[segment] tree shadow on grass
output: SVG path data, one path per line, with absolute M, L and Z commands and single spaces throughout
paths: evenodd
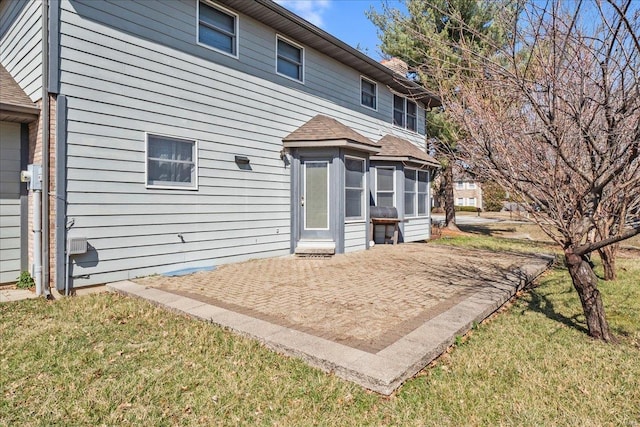
M 529 292 L 530 298 L 531 298 L 527 306 L 527 309 L 544 315 L 548 318 L 583 333 L 588 334 L 588 330 L 585 326 L 584 323 L 578 320 L 582 313 L 569 317 L 565 316 L 557 311 L 552 301 L 545 295 L 532 288 Z

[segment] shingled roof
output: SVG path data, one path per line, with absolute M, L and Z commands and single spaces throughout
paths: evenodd
M 380 149 L 380 145 L 375 143 L 347 126 L 332 118 L 322 115 L 317 115 L 311 119 L 283 139 L 284 147 L 289 148 L 314 147 L 337 147 L 342 146 L 366 152 L 377 153 Z
M 439 163 L 432 157 L 415 145 L 408 141 L 392 135 L 388 134 L 378 141 L 382 148 L 377 154 L 371 156 L 371 160 L 404 161 L 424 165 L 439 167 Z
M 16 82 L 8 71 L 0 63 L 0 120 L 7 121 L 27 123 L 33 121 L 38 117 L 39 109 L 31 100 Z

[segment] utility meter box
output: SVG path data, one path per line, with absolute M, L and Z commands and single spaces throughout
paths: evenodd
M 28 190 L 42 190 L 42 169 L 40 165 L 31 164 L 28 165 L 26 170 L 21 171 L 20 176 L 20 181 L 28 184 L 27 186 Z

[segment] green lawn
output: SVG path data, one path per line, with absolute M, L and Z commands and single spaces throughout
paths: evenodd
M 237 337 L 216 326 L 170 313 L 144 302 L 110 294 L 100 294 L 54 301 L 34 300 L 0 304 L 0 425 L 303 425 L 352 426 L 359 425 L 425 426 L 493 425 L 640 426 L 640 258 L 619 259 L 619 281 L 600 284 L 611 325 L 621 342 L 617 346 L 594 342 L 585 335 L 580 305 L 565 270 L 559 267 L 543 276 L 536 287 L 471 332 L 463 342 L 407 383 L 394 396 L 386 398 L 309 367 L 299 361 L 278 355 L 250 340 Z M 446 243 L 513 250 L 537 250 L 532 245 L 513 246 L 513 242 L 476 237 L 446 239 Z

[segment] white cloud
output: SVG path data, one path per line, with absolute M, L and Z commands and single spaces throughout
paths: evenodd
M 331 4 L 331 0 L 276 0 L 277 3 L 295 13 L 318 27 L 323 27 L 324 23 L 323 16 L 326 10 L 330 8 Z

